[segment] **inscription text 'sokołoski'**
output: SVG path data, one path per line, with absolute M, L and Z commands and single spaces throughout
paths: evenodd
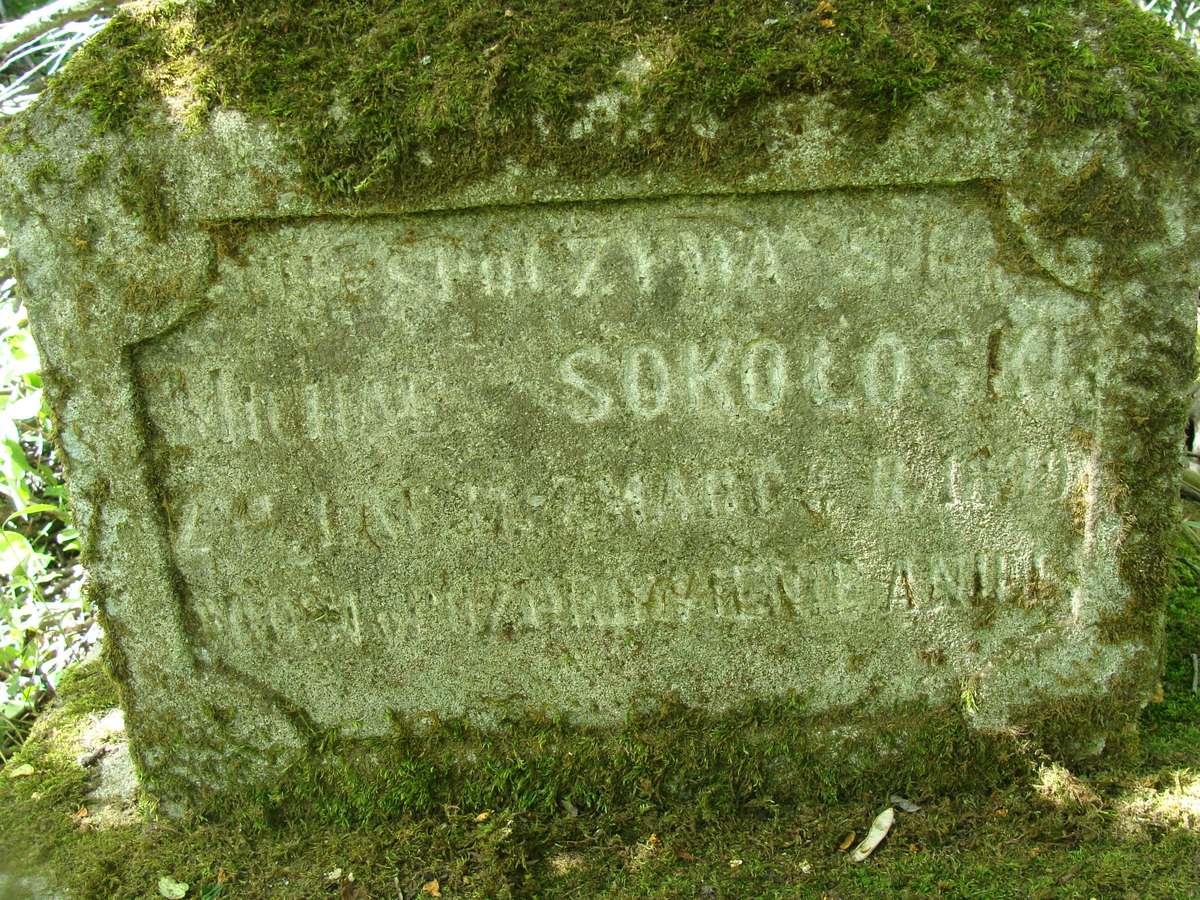
M 329 672 L 341 672 L 351 648 L 358 672 L 394 672 L 413 646 L 437 636 L 449 658 L 411 664 L 487 666 L 489 641 L 504 647 L 507 662 L 569 649 L 604 632 L 666 644 L 683 629 L 693 647 L 728 642 L 731 630 L 805 636 L 789 653 L 811 653 L 854 617 L 907 623 L 932 616 L 950 628 L 1016 612 L 1069 617 L 1087 564 L 1095 339 L 1088 301 L 1046 279 L 1005 269 L 984 206 L 970 189 L 935 189 L 923 194 L 874 192 L 530 208 L 356 222 L 288 222 L 250 232 L 237 259 L 223 259 L 205 308 L 137 350 L 136 365 L 163 477 L 174 553 L 203 652 L 249 670 L 266 644 L 281 657 L 327 655 Z M 263 677 L 311 709 L 330 705 L 320 685 L 291 684 L 279 664 Z M 588 672 L 555 682 L 562 703 L 586 713 Z M 422 707 L 421 687 L 394 684 L 399 706 Z M 771 664 L 803 671 L 811 659 Z

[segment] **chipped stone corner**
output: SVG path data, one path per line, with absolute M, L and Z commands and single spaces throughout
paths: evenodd
M 92 715 L 90 724 L 84 727 L 79 736 L 77 760 L 79 764 L 90 771 L 94 780 L 85 797 L 83 807 L 75 814 L 78 827 L 98 830 L 134 824 L 141 819 L 138 806 L 139 783 L 125 728 L 125 713 L 118 708 Z

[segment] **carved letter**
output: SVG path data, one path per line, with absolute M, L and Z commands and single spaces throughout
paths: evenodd
M 863 384 L 868 400 L 873 403 L 883 404 L 897 402 L 904 388 L 908 371 L 908 360 L 905 348 L 899 337 L 893 334 L 886 333 L 879 336 L 869 351 L 863 368 Z M 880 368 L 885 370 L 882 374 Z
M 851 400 L 835 397 L 830 382 L 830 370 L 834 362 L 833 351 L 827 338 L 819 337 L 808 360 L 809 365 L 805 377 L 805 385 L 815 405 L 838 410 L 849 410 L 852 406 Z
M 632 413 L 638 417 L 650 419 L 660 415 L 667 406 L 670 389 L 670 375 L 666 360 L 657 348 L 646 346 L 638 346 L 629 351 L 625 361 L 625 385 L 627 405 Z M 650 385 L 643 385 L 647 379 Z M 650 377 L 645 380 L 644 374 Z
M 715 407 L 724 413 L 732 415 L 737 412 L 727 376 L 731 361 L 732 341 L 722 338 L 705 365 L 701 360 L 701 351 L 698 345 L 690 342 L 685 345 L 683 355 L 684 376 L 692 408 L 698 412 L 704 409 L 706 394 L 713 399 Z
M 755 411 L 767 413 L 774 412 L 782 405 L 787 376 L 787 362 L 786 351 L 779 343 L 769 340 L 759 340 L 750 344 L 744 356 L 742 384 L 745 401 Z
M 767 234 L 759 234 L 755 239 L 750 251 L 743 277 L 743 286 L 750 287 L 756 282 L 765 282 L 775 284 L 778 280 L 778 262 L 774 246 Z
M 610 395 L 581 372 L 577 365 L 586 362 L 602 366 L 607 360 L 606 356 L 599 348 L 585 347 L 571 354 L 562 361 L 559 372 L 561 380 L 581 393 L 594 403 L 590 410 L 571 409 L 567 412 L 575 422 L 588 424 L 602 420 L 610 413 L 613 401 Z

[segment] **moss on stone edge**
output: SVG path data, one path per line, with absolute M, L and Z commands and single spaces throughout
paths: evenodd
M 312 733 L 305 751 L 276 762 L 268 779 L 216 795 L 195 785 L 222 777 L 233 762 L 226 744 L 207 752 L 203 734 L 180 735 L 175 722 L 138 722 L 139 740 L 155 727 L 215 770 L 183 779 L 168 766 L 141 770 L 150 793 L 217 820 L 239 820 L 288 827 L 314 821 L 348 828 L 433 813 L 450 804 L 466 809 L 499 808 L 545 814 L 567 809 L 604 813 L 632 805 L 645 810 L 693 809 L 705 820 L 774 804 L 829 803 L 905 790 L 924 796 L 969 791 L 989 791 L 1015 780 L 1043 759 L 1086 760 L 1102 745 L 1111 761 L 1136 748 L 1136 720 L 1143 691 L 1139 680 L 1132 677 L 1100 698 L 1078 696 L 1042 702 L 1018 713 L 1019 730 L 982 733 L 969 725 L 970 714 L 959 701 L 933 708 L 915 702 L 864 723 L 855 708 L 813 716 L 798 696 L 767 700 L 718 715 L 665 700 L 655 709 L 634 715 L 619 729 L 588 728 L 529 715 L 514 719 L 499 729 L 483 730 L 460 721 L 395 722 L 392 733 L 377 738 L 330 731 Z
M 97 665 L 86 664 L 63 679 L 59 703 L 45 714 L 12 763 L 35 769 L 28 777 L 0 778 L 0 870 L 40 870 L 72 897 L 157 897 L 156 883 L 165 873 L 192 885 L 188 897 L 328 897 L 339 889 L 325 874 L 336 867 L 353 871 L 370 896 L 394 896 L 397 873 L 406 896 L 418 896 L 421 883 L 437 877 L 446 896 L 648 896 L 656 891 L 690 896 L 761 839 L 759 824 L 778 823 L 777 840 L 761 853 L 781 866 L 768 891 L 757 882 L 731 881 L 721 896 L 769 896 L 796 890 L 797 874 L 787 861 L 809 856 L 840 888 L 844 862 L 833 848 L 846 829 L 870 821 L 882 799 L 895 790 L 934 805 L 906 823 L 899 851 L 911 840 L 936 851 L 914 856 L 900 851 L 882 855 L 877 863 L 890 871 L 910 859 L 924 859 L 950 873 L 962 872 L 962 852 L 979 843 L 975 829 L 964 843 L 951 837 L 979 814 L 976 799 L 1022 817 L 1055 815 L 1055 807 L 1024 807 L 1015 793 L 986 797 L 1008 774 L 1044 764 L 1057 745 L 1028 735 L 987 736 L 994 753 L 981 763 L 960 758 L 961 717 L 952 710 L 925 721 L 897 721 L 899 739 L 924 741 L 930 756 L 902 778 L 885 761 L 868 769 L 851 733 L 843 772 L 861 769 L 858 781 L 838 795 L 847 803 L 820 806 L 821 819 L 813 821 L 813 806 L 789 806 L 786 794 L 763 781 L 757 758 L 746 760 L 746 747 L 766 748 L 777 754 L 769 774 L 774 784 L 806 779 L 832 799 L 836 792 L 806 770 L 804 756 L 788 756 L 789 738 L 766 742 L 773 717 L 765 710 L 726 721 L 722 730 L 675 745 L 657 728 L 643 744 L 632 731 L 623 739 L 626 751 L 614 761 L 632 768 L 604 772 L 599 746 L 575 762 L 545 762 L 552 754 L 564 759 L 581 747 L 545 722 L 521 730 L 527 752 L 537 752 L 541 769 L 525 767 L 517 753 L 510 754 L 459 793 L 463 772 L 439 783 L 440 766 L 460 756 L 453 725 L 444 723 L 417 737 L 421 752 L 400 768 L 385 748 L 356 743 L 360 755 L 298 763 L 276 789 L 259 788 L 257 805 L 228 808 L 230 821 L 219 822 L 186 813 L 180 820 L 149 816 L 145 823 L 95 831 L 81 824 L 78 813 L 89 786 L 89 771 L 78 762 L 80 732 L 115 700 L 112 684 Z M 627 880 L 638 868 L 623 849 L 651 832 L 660 833 L 666 847 L 686 847 L 710 863 L 697 861 L 690 890 L 663 879 L 679 861 L 673 853 L 642 882 Z M 562 847 L 583 848 L 595 868 L 587 887 L 569 891 L 553 876 L 553 859 Z M 585 789 L 549 790 L 538 780 L 545 771 L 554 780 L 582 771 L 589 785 L 611 784 L 608 809 L 589 806 Z M 1038 846 L 1048 852 L 1054 843 L 1040 827 L 1027 836 L 1020 827 L 1000 834 L 1006 847 Z M 1108 812 L 1103 820 L 1061 822 L 1066 843 L 1081 834 L 1110 834 Z M 708 792 L 682 792 L 701 764 L 709 766 Z M 1043 722 L 1069 743 L 1068 719 L 1050 711 Z M 1129 713 L 1097 708 L 1102 726 L 1121 728 Z M 480 797 L 510 796 L 520 807 L 471 805 Z M 370 800 L 382 784 L 382 798 L 405 813 L 391 816 Z M 967 794 L 924 792 L 924 785 L 967 787 Z M 299 791 L 307 798 L 301 810 L 286 810 L 286 799 Z M 668 760 L 670 751 L 697 750 L 695 759 Z M 1178 698 L 1191 697 L 1189 661 L 1185 683 L 1179 681 Z M 382 777 L 367 780 L 370 749 Z M 1063 873 L 1077 869 L 1077 854 L 1063 857 Z M 1094 710 L 1076 707 L 1072 712 L 1083 719 Z M 911 829 L 916 822 L 929 824 L 924 835 Z M 1175 740 L 1186 741 L 1187 729 L 1177 727 Z M 1125 778 L 1141 780 L 1140 770 L 1129 770 Z M 697 801 L 671 805 L 682 796 Z
M 1043 130 L 1119 124 L 1132 146 L 1188 159 L 1199 147 L 1200 60 L 1164 23 L 1125 0 L 972 3 L 848 0 L 833 5 L 772 0 L 620 0 L 608 6 L 524 0 L 501 4 L 469 0 L 325 0 L 300 6 L 275 0 L 167 0 L 120 11 L 109 27 L 74 60 L 53 92 L 90 111 L 102 130 L 145 126 L 142 105 L 163 98 L 195 119 L 218 107 L 235 108 L 276 123 L 293 143 L 309 187 L 323 199 L 371 201 L 432 194 L 499 170 L 509 159 L 530 166 L 551 166 L 568 175 L 657 172 L 730 175 L 762 168 L 768 153 L 764 128 L 745 127 L 765 104 L 782 97 L 825 93 L 856 112 L 865 137 L 880 137 L 927 93 L 955 86 L 983 91 L 1006 87 Z M 593 106 L 591 130 L 577 127 L 592 98 L 619 87 L 628 100 L 605 110 Z

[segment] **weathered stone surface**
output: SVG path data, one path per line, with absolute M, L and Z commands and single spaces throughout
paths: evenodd
M 1147 174 L 1114 131 L 1038 133 L 1004 96 L 933 95 L 870 148 L 831 101 L 796 97 L 762 120 L 774 147 L 766 169 L 739 177 L 651 173 L 582 181 L 516 168 L 433 197 L 354 206 L 317 199 L 272 127 L 222 109 L 200 127 L 97 136 L 84 112 L 43 104 L 3 171 L 14 198 L 5 211 L 58 413 L 94 585 L 104 608 L 138 760 L 146 773 L 220 786 L 228 752 L 252 753 L 259 778 L 303 743 L 309 727 L 384 734 L 393 715 L 463 717 L 486 727 L 504 716 L 538 710 L 586 724 L 616 725 L 633 709 L 667 696 L 713 711 L 799 692 L 813 714 L 854 704 L 864 725 L 901 704 L 958 705 L 976 729 L 1020 728 L 1033 706 L 1111 699 L 1134 710 L 1157 677 L 1161 597 L 1171 539 L 1175 453 L 1194 322 L 1197 192 L 1172 160 Z M 1134 208 L 1140 224 L 1098 233 L 1093 216 Z
M 928 676 L 927 667 L 895 672 L 896 658 L 922 651 L 951 653 L 956 674 L 978 640 L 981 661 L 1034 624 L 1118 611 L 1084 535 L 1101 333 L 1091 300 L 1042 278 L 1005 273 L 979 191 L 966 186 L 913 192 L 878 190 L 482 210 L 409 219 L 285 221 L 256 228 L 205 285 L 208 305 L 133 348 L 134 383 L 150 433 L 176 567 L 190 603 L 191 634 L 208 657 L 257 676 L 322 722 L 359 721 L 379 730 L 391 709 L 488 715 L 496 703 L 544 704 L 596 722 L 619 717 L 638 697 L 673 692 L 713 708 L 785 689 L 811 689 L 829 705 L 868 690 L 882 703 L 908 697 Z M 1041 652 L 1069 671 L 1079 650 L 1054 629 Z M 1013 665 L 1001 678 L 1021 697 L 1044 669 Z M 1127 657 L 1117 648 L 1089 663 L 1106 676 Z
M 124 728 L 124 715 L 122 710 L 114 709 L 96 717 L 80 736 L 78 763 L 94 770 L 94 780 L 86 795 L 85 813 L 78 817 L 78 822 L 86 827 L 105 828 L 131 824 L 137 821 L 136 799 L 137 779 Z

